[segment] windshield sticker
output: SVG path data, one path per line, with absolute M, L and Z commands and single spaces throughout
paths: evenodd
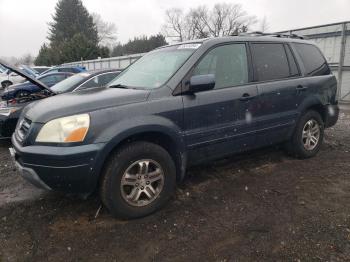
M 202 45 L 198 43 L 194 43 L 196 44 L 184 44 L 180 45 L 177 49 L 197 49 Z

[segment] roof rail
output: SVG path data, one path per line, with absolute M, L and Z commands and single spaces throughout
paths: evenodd
M 264 33 L 260 31 L 252 31 L 254 32 L 240 33 L 239 36 L 269 36 L 273 37 L 288 38 L 305 39 L 305 37 L 295 34 L 290 33 L 292 34 L 275 33 Z

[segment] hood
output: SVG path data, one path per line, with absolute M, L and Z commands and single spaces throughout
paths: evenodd
M 86 113 L 107 108 L 125 105 L 127 104 L 141 102 L 146 100 L 150 92 L 149 90 L 124 89 L 116 88 L 94 88 L 81 91 L 62 94 L 38 101 L 36 103 L 30 104 L 24 109 L 24 115 L 33 122 L 41 123 L 45 123 L 53 119 L 72 115 Z
M 43 83 L 37 79 L 33 77 L 21 70 L 8 64 L 1 60 L 0 61 L 0 65 L 1 65 L 9 70 L 14 72 L 28 80 L 30 82 L 38 86 L 39 88 L 47 90 L 52 94 L 56 94 L 50 88 Z

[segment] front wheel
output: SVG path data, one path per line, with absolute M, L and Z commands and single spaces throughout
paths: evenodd
M 320 149 L 321 145 L 323 141 L 324 131 L 324 123 L 321 116 L 318 112 L 311 110 L 303 114 L 298 122 L 291 139 L 287 144 L 287 149 L 289 153 L 299 158 L 308 158 L 312 157 L 316 155 Z
M 134 142 L 123 147 L 115 153 L 112 156 L 106 165 L 102 178 L 100 191 L 101 199 L 104 204 L 114 216 L 124 218 L 135 218 L 145 216 L 154 212 L 162 207 L 169 199 L 172 195 L 174 191 L 176 183 L 176 171 L 174 162 L 172 158 L 166 150 L 160 146 L 149 142 Z

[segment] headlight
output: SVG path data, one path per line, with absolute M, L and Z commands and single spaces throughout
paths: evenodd
M 21 108 L 0 108 L 0 115 L 8 116 L 12 113 L 13 113 Z
M 89 128 L 90 122 L 90 118 L 88 114 L 80 114 L 82 115 L 77 115 L 55 119 L 50 121 L 43 126 L 38 135 L 35 142 L 45 142 L 62 143 L 77 142 L 81 142 L 84 140 Z

